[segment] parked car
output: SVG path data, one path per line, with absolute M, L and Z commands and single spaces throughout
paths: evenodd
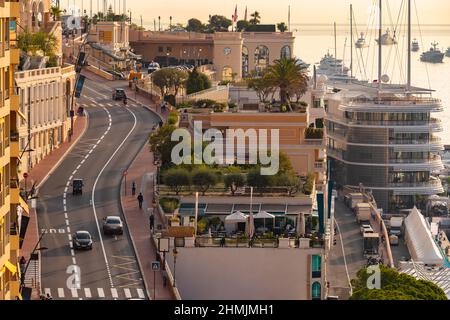
M 361 234 L 364 235 L 366 233 L 374 233 L 374 231 L 372 227 L 370 226 L 372 225 L 366 224 L 362 224 L 361 227 Z
M 122 235 L 123 233 L 123 223 L 120 217 L 116 216 L 109 216 L 105 218 L 104 217 L 103 230 L 104 234 L 107 235 L 116 235 L 114 234 Z
M 92 237 L 88 231 L 78 231 L 72 236 L 72 240 L 74 249 L 79 249 L 92 250 L 93 242 Z
M 116 101 L 117 100 L 123 100 L 126 95 L 125 90 L 121 88 L 115 88 L 113 91 L 112 95 L 112 99 Z

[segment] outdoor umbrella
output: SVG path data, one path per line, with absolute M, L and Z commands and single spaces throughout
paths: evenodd
M 253 217 L 255 218 L 253 219 L 263 219 L 264 221 L 264 230 L 265 228 L 265 223 L 266 219 L 273 219 L 274 223 L 274 227 L 275 225 L 275 216 L 265 211 L 261 211 Z
M 243 223 L 247 222 L 247 216 L 243 213 L 239 211 L 236 212 L 226 217 L 225 220 L 226 223 Z

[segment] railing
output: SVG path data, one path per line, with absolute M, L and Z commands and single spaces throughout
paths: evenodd
M 387 105 L 389 106 L 418 104 L 427 105 L 441 104 L 441 99 L 416 97 L 417 98 L 409 98 L 411 99 L 404 98 L 394 99 L 396 98 L 378 99 L 366 99 L 362 98 L 358 99 L 352 99 L 348 105 L 350 106 L 364 104 Z
M 438 187 L 442 186 L 442 184 L 440 180 L 429 180 L 431 181 L 423 182 L 416 182 L 412 183 L 408 182 L 401 183 L 389 183 L 389 187 L 398 188 L 414 188 L 433 187 Z
M 256 237 L 252 240 L 245 237 L 238 238 L 222 237 L 197 237 L 195 240 L 195 247 L 213 247 L 236 248 L 280 248 L 280 241 L 288 240 L 288 248 L 300 248 L 300 240 L 296 238 L 260 238 Z M 323 248 L 325 241 L 320 239 L 310 239 L 310 243 L 309 248 Z
M 304 140 L 304 144 L 308 145 L 319 146 L 323 146 L 324 144 L 324 139 L 317 139 L 305 138 Z
M 411 121 L 407 120 L 402 121 L 394 120 L 396 121 L 384 120 L 361 120 L 347 119 L 343 120 L 348 124 L 353 125 L 366 125 L 373 126 L 377 125 L 382 126 L 416 126 L 431 125 L 435 124 L 442 125 L 442 121 L 439 119 L 432 118 L 428 120 Z
M 428 164 L 428 163 L 441 161 L 441 157 L 440 156 L 436 156 L 434 157 L 418 159 L 389 159 L 389 163 L 394 164 Z

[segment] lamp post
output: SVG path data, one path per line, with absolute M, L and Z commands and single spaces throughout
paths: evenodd
M 160 30 L 161 32 L 161 16 L 158 16 L 159 32 Z
M 172 32 L 172 16 L 170 16 L 170 20 L 169 31 Z
M 174 276 L 173 287 L 176 288 L 176 261 L 178 253 L 178 252 L 176 248 L 176 246 L 173 250 L 174 264 Z

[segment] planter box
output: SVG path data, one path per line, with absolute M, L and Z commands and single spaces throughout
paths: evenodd
M 290 248 L 290 240 L 287 238 L 279 238 L 279 248 L 282 249 L 286 249 Z
M 302 249 L 310 248 L 310 239 L 306 238 L 301 238 L 303 239 L 299 239 L 299 248 Z
M 188 248 L 194 248 L 195 246 L 195 237 L 191 237 L 189 238 L 185 238 L 185 247 Z

